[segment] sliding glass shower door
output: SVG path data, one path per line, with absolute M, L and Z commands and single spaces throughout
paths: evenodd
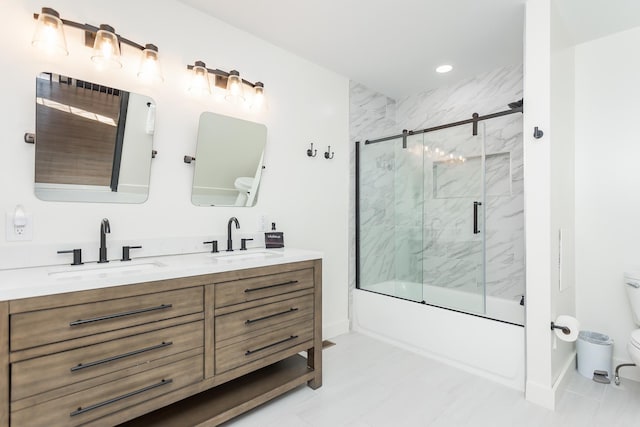
M 423 169 L 423 160 L 424 156 L 422 135 L 413 135 L 405 138 L 401 137 L 374 144 L 361 143 L 358 150 L 359 176 L 359 202 L 358 217 L 359 239 L 358 284 L 359 288 L 417 302 L 422 302 L 423 286 L 422 251 L 423 247 L 422 220 L 422 206 L 424 190 Z
M 524 240 L 522 115 L 506 111 L 477 122 L 475 133 L 473 120 L 424 130 L 418 134 L 378 139 L 358 146 L 358 240 L 357 282 L 358 288 L 427 304 L 475 314 L 516 324 L 524 323 L 524 279 L 525 275 Z
M 423 258 L 423 274 L 424 278 L 423 299 L 428 304 L 481 314 L 485 313 L 485 275 L 484 242 L 485 173 L 484 124 L 479 122 L 477 135 L 473 135 L 472 125 L 451 127 L 424 134 L 424 173 L 423 234 L 424 245 Z
M 477 136 L 472 133 L 472 125 L 457 126 L 359 146 L 359 288 L 401 298 L 461 311 L 481 314 L 485 314 L 485 173 L 486 161 L 483 123 L 478 123 Z

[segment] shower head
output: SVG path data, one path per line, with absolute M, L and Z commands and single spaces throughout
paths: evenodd
M 511 109 L 522 108 L 523 106 L 523 99 L 520 100 L 515 102 L 513 102 L 508 104 L 508 107 Z

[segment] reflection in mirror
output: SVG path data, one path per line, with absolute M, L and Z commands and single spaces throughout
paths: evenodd
M 35 194 L 40 200 L 130 203 L 141 203 L 147 200 L 155 118 L 155 102 L 149 97 L 53 73 L 40 73 L 36 79 L 36 136 L 35 159 Z
M 261 177 L 267 130 L 265 125 L 207 112 L 200 115 L 198 134 L 194 178 L 192 192 L 192 203 L 198 206 L 255 206 Z

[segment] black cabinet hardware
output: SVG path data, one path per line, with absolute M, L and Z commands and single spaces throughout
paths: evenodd
M 267 349 L 278 345 L 298 338 L 298 336 L 296 335 L 291 335 L 290 337 L 271 344 L 265 346 L 254 350 L 248 350 L 245 352 L 245 356 L 248 356 Z
M 70 417 L 73 417 L 117 402 L 151 390 L 164 385 L 172 383 L 174 381 L 171 379 L 163 379 L 159 382 L 151 385 L 116 397 L 108 400 L 84 407 L 79 407 L 77 410 L 70 413 Z
M 286 282 L 272 285 L 254 288 L 248 288 L 243 291 L 246 293 L 267 289 L 282 286 L 298 283 L 298 281 L 296 280 Z
M 84 324 L 96 322 L 113 319 L 154 311 L 159 310 L 171 308 L 173 304 L 161 304 L 163 305 L 124 312 L 111 314 L 88 319 L 77 320 L 72 322 L 70 322 L 69 326 L 76 326 Z
M 249 319 L 245 321 L 245 324 L 250 324 L 261 321 L 269 319 L 275 317 L 287 314 L 298 311 L 298 308 L 291 308 L 291 309 L 281 312 L 269 315 L 255 319 Z
M 96 361 L 85 363 L 81 363 L 69 369 L 73 372 L 107 363 L 143 353 L 154 350 L 162 348 L 169 346 L 173 344 L 173 342 L 163 342 L 157 345 L 148 347 L 141 349 L 136 350 L 126 353 L 115 356 L 110 357 Z

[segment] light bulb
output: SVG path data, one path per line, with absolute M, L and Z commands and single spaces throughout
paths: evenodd
M 230 70 L 227 83 L 227 93 L 225 99 L 230 102 L 236 104 L 242 104 L 245 100 L 243 87 L 243 83 L 239 73 L 237 70 Z
M 266 102 L 264 94 L 264 84 L 261 82 L 256 82 L 254 87 L 255 91 L 251 108 L 257 111 L 266 109 Z
M 196 61 L 193 67 L 192 72 L 191 84 L 190 82 L 189 92 L 196 94 L 211 94 L 211 89 L 208 77 L 208 72 L 206 68 L 206 64 L 201 61 Z
M 93 51 L 91 58 L 99 67 L 112 68 L 121 68 L 119 42 L 116 34 L 114 28 L 108 25 L 102 24 L 96 34 Z
M 160 83 L 164 81 L 159 63 L 158 52 L 158 48 L 152 44 L 147 44 L 142 52 L 142 55 L 138 75 L 143 81 L 153 83 Z

